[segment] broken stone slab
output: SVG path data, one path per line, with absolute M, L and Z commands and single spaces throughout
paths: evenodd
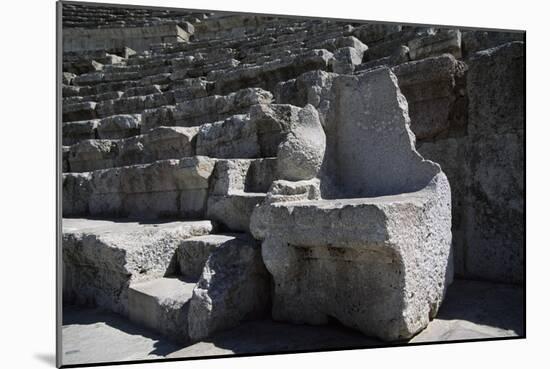
M 208 219 L 212 219 L 230 231 L 235 232 L 249 232 L 250 228 L 250 221 L 254 208 L 265 199 L 266 193 L 241 192 L 236 191 L 225 195 L 210 195 L 208 198 L 207 211 L 206 215 Z
M 354 72 L 356 66 L 362 63 L 363 52 L 356 51 L 357 49 L 350 47 L 346 47 L 338 49 L 334 52 L 334 58 L 331 62 L 332 70 L 334 73 L 343 74 L 350 74 Z
M 277 153 L 277 178 L 294 181 L 310 179 L 316 177 L 324 158 L 326 137 L 317 112 L 315 108 L 311 105 L 306 105 L 306 108 L 301 108 L 290 106 L 289 122 L 288 133 L 278 146 Z
M 291 79 L 307 71 L 311 70 L 320 69 L 324 70 L 328 69 L 329 63 L 333 57 L 332 53 L 325 50 L 313 50 L 304 54 L 283 58 L 257 66 L 249 66 L 243 65 L 227 71 L 211 72 L 206 76 L 208 80 L 216 81 L 216 86 L 215 88 L 217 93 L 225 93 L 243 88 L 252 86 L 264 88 L 270 91 L 281 80 Z
M 188 341 L 188 319 L 189 303 L 192 297 L 195 283 L 189 283 L 175 277 L 166 277 L 143 282 L 131 284 L 128 291 L 128 301 L 129 319 L 134 322 L 154 330 L 170 338 L 180 342 L 184 342 Z
M 213 229 L 211 221 L 172 221 L 152 223 L 85 219 L 62 219 L 63 233 L 63 256 L 64 272 L 63 291 L 64 301 L 95 305 L 128 316 L 128 290 L 131 283 L 137 283 L 162 277 L 172 262 L 178 245 L 182 239 L 210 233 Z
M 270 92 L 257 88 L 249 88 L 237 91 L 224 96 L 216 95 L 200 98 L 179 103 L 174 106 L 165 106 L 157 109 L 145 110 L 142 115 L 143 125 L 144 132 L 158 126 L 196 126 L 204 123 L 220 121 L 227 118 L 232 115 L 247 113 L 251 105 L 260 104 L 267 104 L 271 102 L 273 96 Z
M 398 25 L 382 24 L 365 24 L 355 28 L 354 29 L 352 34 L 365 44 L 369 45 L 372 43 L 381 41 L 387 38 L 390 34 L 402 31 L 402 26 Z
M 189 307 L 189 335 L 192 340 L 199 340 L 209 336 L 213 333 L 236 326 L 242 321 L 261 317 L 265 315 L 268 310 L 270 299 L 270 277 L 262 261 L 260 245 L 256 241 L 247 235 L 243 235 L 225 242 L 214 249 L 206 262 L 202 275 L 195 288 Z
M 457 58 L 462 58 L 461 43 L 461 31 L 454 29 L 448 30 L 440 30 L 435 34 L 413 39 L 408 42 L 409 52 L 411 60 L 416 60 L 444 53 L 448 53 Z
M 400 92 L 395 75 L 386 67 L 353 76 L 339 76 L 333 82 L 331 108 L 326 120 L 327 150 L 320 176 L 320 200 L 314 182 L 292 186 L 287 183 L 274 184 L 264 203 L 255 208 L 249 224 L 254 238 L 262 240 L 262 257 L 274 281 L 272 317 L 277 320 L 311 324 L 325 324 L 333 317 L 345 325 L 385 340 L 399 340 L 409 338 L 425 327 L 441 305 L 446 288 L 452 280 L 451 239 L 451 204 L 450 187 L 445 175 L 437 164 L 423 159 L 415 150 L 415 138 L 410 130 L 406 99 Z
M 398 65 L 392 68 L 399 81 L 400 89 L 407 99 L 411 121 L 411 128 L 419 140 L 437 137 L 451 130 L 465 129 L 466 123 L 466 104 L 465 77 L 466 65 L 462 62 L 457 60 L 450 54 L 446 54 L 436 57 L 431 57 Z

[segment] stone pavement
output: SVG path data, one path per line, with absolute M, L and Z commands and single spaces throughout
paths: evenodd
M 63 365 L 74 364 L 169 358 L 293 351 L 324 350 L 358 347 L 371 347 L 387 344 L 336 324 L 325 326 L 310 326 L 279 323 L 268 319 L 244 323 L 236 328 L 219 333 L 206 340 L 186 346 L 172 342 L 148 330 L 137 326 L 121 316 L 95 309 L 70 306 L 65 308 L 62 334 L 63 348 Z M 426 329 L 411 339 L 410 343 L 463 340 L 520 336 L 524 336 L 524 290 L 519 286 L 458 280 L 452 284 L 437 317 L 430 323 Z

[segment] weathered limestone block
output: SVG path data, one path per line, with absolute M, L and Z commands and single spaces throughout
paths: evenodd
M 179 242 L 184 239 L 209 233 L 214 229 L 210 221 L 178 222 L 169 222 L 154 224 L 147 224 L 139 222 L 119 222 L 100 220 L 78 219 L 63 219 L 63 256 L 64 272 L 63 291 L 64 301 L 96 305 L 124 315 L 128 315 L 128 289 L 131 283 L 142 282 L 163 276 L 173 259 Z
M 277 159 L 227 159 L 217 161 L 213 174 L 208 200 L 207 217 L 216 221 L 233 231 L 248 231 L 249 227 L 250 217 L 255 206 L 263 200 L 269 187 L 275 178 L 277 165 Z
M 253 239 L 244 235 L 223 243 L 214 249 L 207 261 L 201 277 L 194 290 L 189 309 L 189 336 L 195 341 L 209 336 L 214 332 L 234 327 L 244 320 L 263 316 L 268 310 L 268 306 L 270 299 L 270 277 L 262 261 L 260 245 Z
M 208 192 L 209 178 L 214 168 L 215 160 L 199 156 L 187 158 L 163 160 L 152 163 L 94 171 L 92 179 L 93 183 L 93 192 L 89 200 L 90 213 L 95 216 L 106 216 L 152 218 L 181 216 L 193 219 L 204 217 Z
M 471 171 L 471 187 L 466 203 L 466 210 L 469 216 L 466 232 L 466 276 L 504 282 L 521 283 L 524 279 L 524 253 L 525 246 L 524 201 L 525 149 L 524 145 L 525 125 L 525 83 L 524 44 L 520 42 L 512 42 L 498 47 L 478 52 L 467 60 L 469 69 L 467 79 L 469 125 L 468 130 L 471 141 L 468 158 Z
M 461 43 L 461 31 L 454 29 L 449 30 L 441 30 L 435 34 L 414 39 L 408 42 L 409 52 L 411 60 L 416 60 L 431 56 L 433 56 L 444 53 L 449 53 L 458 58 L 462 58 Z
M 208 80 L 216 80 L 216 90 L 219 94 L 237 90 L 246 86 L 251 86 L 264 88 L 270 90 L 280 81 L 293 78 L 307 71 L 319 69 L 325 70 L 328 68 L 330 61 L 333 57 L 332 53 L 325 50 L 313 50 L 303 54 L 279 59 L 259 65 L 250 66 L 242 65 L 231 70 L 225 71 L 216 71 L 210 72 L 207 76 Z
M 63 72 L 62 77 L 62 83 L 65 85 L 71 85 L 72 81 L 76 76 L 77 75 L 73 73 Z
M 354 72 L 356 66 L 361 64 L 363 55 L 363 53 L 358 51 L 354 48 L 350 47 L 346 47 L 338 49 L 334 52 L 334 58 L 331 62 L 333 72 L 341 74 L 350 74 Z
M 408 42 L 413 39 L 425 36 L 433 35 L 436 31 L 432 28 L 420 27 L 416 29 L 408 29 L 393 33 L 389 39 L 373 44 L 369 44 L 369 49 L 365 52 L 364 61 L 371 61 L 385 57 L 394 54 L 397 50 L 403 46 L 408 46 Z
M 317 112 L 314 107 L 307 104 L 305 108 L 291 107 L 289 121 L 288 133 L 279 145 L 277 152 L 277 177 L 281 179 L 296 181 L 314 178 L 317 174 L 320 168 L 324 158 L 326 137 Z
M 197 137 L 197 155 L 203 155 L 216 158 L 254 158 L 260 156 L 261 151 L 259 146 L 256 127 L 250 120 L 249 115 L 235 115 L 223 121 L 201 125 Z
M 91 101 L 87 102 L 80 102 L 73 104 L 63 104 L 63 122 L 86 120 L 96 119 L 98 116 L 96 109 L 97 103 Z
M 65 173 L 70 171 L 69 160 L 68 161 L 69 157 L 70 146 L 62 146 L 62 172 Z
M 227 242 L 235 239 L 235 236 L 231 234 L 210 234 L 206 235 L 194 237 L 184 240 L 179 244 L 176 255 L 177 265 L 177 271 L 185 278 L 199 280 L 206 262 L 212 251 L 217 247 Z
M 248 88 L 228 94 L 224 96 L 215 95 L 182 102 L 173 106 L 166 106 L 156 109 L 144 111 L 142 115 L 143 126 L 143 130 L 146 131 L 158 126 L 196 126 L 204 123 L 220 121 L 227 118 L 232 115 L 247 113 L 251 105 L 260 104 L 267 104 L 271 102 L 273 96 L 270 92 L 257 88 Z
M 465 63 L 456 60 L 451 54 L 444 55 L 401 64 L 392 68 L 392 70 L 398 78 L 400 89 L 407 99 L 411 121 L 411 127 L 417 139 L 433 138 L 453 130 L 465 129 L 466 121 L 466 111 L 465 82 L 464 75 L 466 68 Z
M 140 113 L 145 109 L 150 109 L 166 105 L 173 104 L 174 102 L 173 94 L 170 91 L 165 93 L 159 93 L 142 96 L 137 96 L 120 99 L 110 100 L 99 102 L 97 106 L 97 114 L 101 117 L 105 117 L 120 114 L 133 114 Z
M 414 148 L 415 139 L 410 129 L 406 100 L 399 90 L 396 76 L 387 68 L 381 68 L 355 76 L 340 76 L 333 81 L 331 109 L 327 117 L 327 151 L 320 178 L 322 199 L 317 199 L 315 181 L 294 186 L 283 183 L 274 184 L 267 201 L 255 209 L 250 225 L 253 236 L 262 240 L 262 257 L 274 281 L 272 318 L 296 323 L 325 324 L 332 317 L 351 327 L 386 340 L 406 339 L 423 329 L 435 315 L 442 302 L 446 287 L 452 280 L 451 239 L 451 205 L 450 188 L 446 177 L 437 164 L 423 159 Z M 323 188 L 324 181 L 330 182 L 331 186 Z
M 116 141 L 110 140 L 85 140 L 71 146 L 68 160 L 73 172 L 86 172 L 106 168 L 114 167 L 119 148 Z
M 119 152 L 114 164 L 121 166 L 136 164 L 149 163 L 159 160 L 170 159 L 176 159 L 193 156 L 195 155 L 194 145 L 196 136 L 198 132 L 198 127 L 158 127 L 143 135 L 137 136 L 119 141 Z
M 141 122 L 141 114 L 123 114 L 121 115 L 115 115 L 99 120 L 97 127 L 97 134 L 99 139 L 116 139 L 130 137 L 139 134 Z
M 84 121 L 63 122 L 62 127 L 62 145 L 72 145 L 78 143 L 79 141 L 96 138 L 96 129 L 99 123 L 99 120 L 88 120 Z
M 357 73 L 371 69 L 376 67 L 383 66 L 392 67 L 396 65 L 408 62 L 410 60 L 409 55 L 409 48 L 404 45 L 400 45 L 394 49 L 390 55 L 377 59 L 365 62 L 355 67 L 355 72 Z
M 318 70 L 305 73 L 292 80 L 279 83 L 274 93 L 275 101 L 279 104 L 290 104 L 298 106 L 303 106 L 310 104 L 314 106 L 318 112 L 321 123 L 325 128 L 325 117 L 330 109 L 330 97 L 332 82 L 334 78 L 338 76 L 337 74 Z
M 474 136 L 481 136 L 516 132 L 524 129 L 524 122 L 525 104 L 524 100 L 525 90 L 525 76 L 524 51 L 525 47 L 523 42 L 511 42 L 492 49 L 484 50 L 476 53 L 466 60 L 468 67 L 467 84 L 469 120 L 469 133 Z
M 128 315 L 130 320 L 141 325 L 152 329 L 176 341 L 184 343 L 188 341 L 188 318 L 189 304 L 192 296 L 195 283 L 188 283 L 176 277 L 165 277 L 148 281 L 131 284 L 128 290 Z
M 63 216 L 81 216 L 89 214 L 89 199 L 92 193 L 91 173 L 63 173 L 62 180 L 62 206 Z

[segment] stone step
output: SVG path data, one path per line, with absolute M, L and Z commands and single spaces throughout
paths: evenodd
M 130 320 L 134 322 L 152 329 L 166 336 L 178 341 L 188 341 L 189 337 L 188 330 L 188 318 L 189 306 L 195 284 L 188 282 L 176 277 L 165 277 L 149 281 L 131 284 L 128 291 L 128 307 Z
M 195 155 L 194 139 L 198 131 L 198 127 L 158 127 L 145 134 L 123 139 L 113 140 L 99 139 L 83 140 L 71 146 L 67 158 L 72 172 L 85 172 L 116 167 L 150 163 L 160 160 L 188 157 Z
M 233 115 L 247 113 L 251 106 L 257 104 L 269 104 L 272 100 L 272 93 L 258 88 L 246 88 L 224 95 L 214 95 L 186 101 L 170 106 L 165 106 L 158 108 L 145 110 L 142 115 L 143 121 L 142 131 L 145 132 L 159 126 L 182 126 L 187 127 L 200 125 L 206 122 L 216 122 L 227 118 Z
M 215 89 L 217 93 L 226 93 L 229 91 L 234 91 L 244 87 L 257 87 L 266 89 L 272 91 L 278 81 L 292 79 L 305 72 L 316 69 L 327 70 L 330 64 L 330 61 L 333 57 L 332 53 L 325 50 L 312 50 L 303 54 L 283 58 L 260 65 L 246 66 L 240 66 L 227 71 L 216 71 L 210 72 L 207 76 L 207 80 L 216 81 Z
M 176 253 L 177 267 L 177 272 L 183 277 L 191 279 L 198 280 L 202 274 L 205 263 L 213 250 L 221 245 L 244 237 L 244 234 L 208 234 L 187 239 L 182 241 L 179 245 Z
M 81 173 L 64 173 L 62 178 L 63 194 L 63 215 L 68 216 L 129 217 L 133 218 L 152 219 L 176 217 L 184 217 L 188 219 L 204 219 L 210 177 L 213 171 L 216 160 L 201 156 L 187 158 L 162 160 L 149 164 L 141 164 L 129 166 L 112 168 Z
M 211 221 L 171 221 L 151 222 L 120 220 L 80 219 L 62 218 L 63 274 L 63 294 L 65 303 L 72 302 L 92 304 L 127 316 L 129 312 L 128 293 L 130 285 L 157 279 L 163 277 L 175 263 L 175 254 L 180 242 L 190 237 L 208 234 L 215 229 Z
M 72 145 L 84 140 L 97 139 L 119 139 L 134 136 L 140 133 L 141 119 L 141 114 L 123 114 L 121 115 L 116 115 L 101 119 L 95 119 L 80 121 L 64 122 L 62 125 L 62 141 L 63 145 Z

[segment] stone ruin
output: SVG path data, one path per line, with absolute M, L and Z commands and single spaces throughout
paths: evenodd
M 200 340 L 248 319 L 270 316 L 275 320 L 297 323 L 325 324 L 332 318 L 367 335 L 390 341 L 408 339 L 423 329 L 436 314 L 453 277 L 520 283 L 524 281 L 524 34 L 296 18 L 115 7 L 63 3 L 62 148 L 63 302 L 98 306 L 122 314 L 137 323 L 184 342 Z

